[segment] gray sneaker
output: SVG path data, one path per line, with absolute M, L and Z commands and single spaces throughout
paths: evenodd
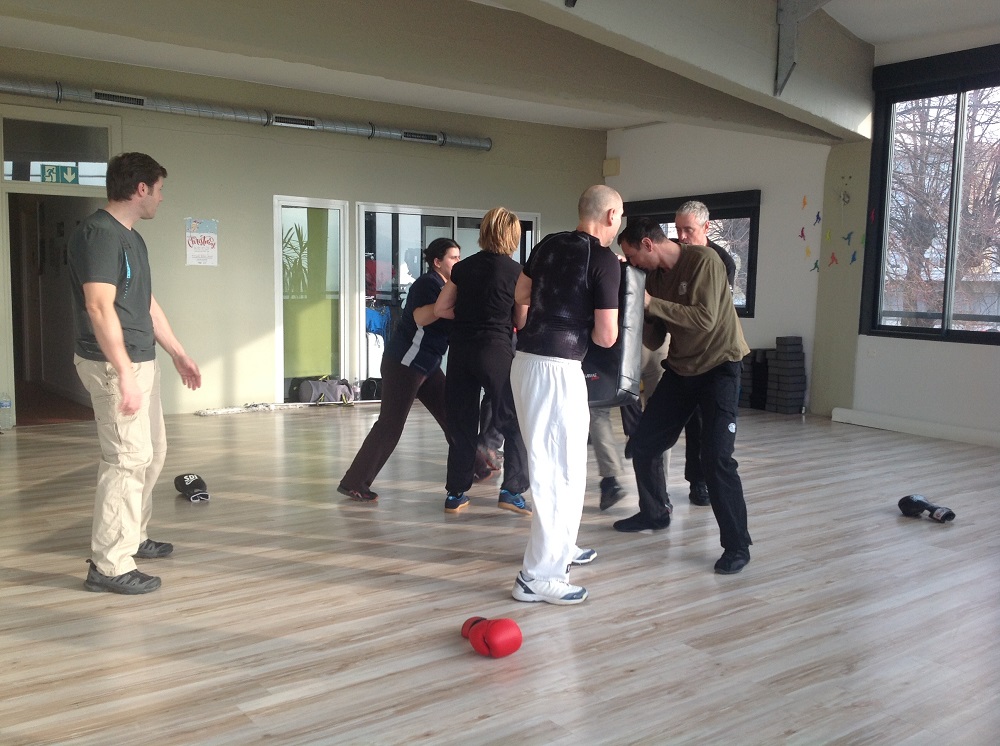
M 512 593 L 514 599 L 525 602 L 544 602 L 557 605 L 571 605 L 581 603 L 589 596 L 585 588 L 572 585 L 564 581 L 528 579 L 521 570 L 516 578 Z
M 148 538 L 140 544 L 134 557 L 149 559 L 167 557 L 173 552 L 173 545 L 165 542 L 156 542 Z
M 87 590 L 95 592 L 111 592 L 126 595 L 136 595 L 148 593 L 157 590 L 161 585 L 161 578 L 142 573 L 138 569 L 115 576 L 107 576 L 98 571 L 92 560 L 86 560 L 90 565 L 84 586 Z

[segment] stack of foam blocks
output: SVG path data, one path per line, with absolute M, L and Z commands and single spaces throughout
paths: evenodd
M 776 349 L 768 351 L 768 376 L 766 404 L 765 409 L 774 412 L 788 414 L 797 414 L 804 411 L 806 385 L 805 360 L 801 337 L 796 336 L 776 337 Z
M 766 405 L 768 382 L 768 369 L 769 357 L 774 350 L 759 348 L 752 350 L 743 360 L 739 406 L 763 410 Z

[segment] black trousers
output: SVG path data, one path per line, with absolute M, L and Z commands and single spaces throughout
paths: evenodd
M 419 400 L 432 414 L 448 438 L 445 408 L 445 377 L 439 367 L 428 376 L 397 361 L 383 357 L 381 366 L 382 384 L 382 394 L 379 416 L 341 481 L 341 485 L 348 489 L 369 487 L 394 450 L 401 436 L 404 424 L 414 401 Z
M 487 394 L 483 396 L 480 410 L 479 433 L 477 444 L 478 448 L 488 450 L 497 451 L 501 450 L 504 442 L 503 435 L 495 425 L 493 421 L 493 404 L 489 395 Z
M 711 497 L 711 505 L 720 529 L 721 546 L 726 549 L 745 549 L 752 543 L 747 527 L 747 511 L 737 462 L 733 457 L 735 443 L 741 361 L 724 363 L 698 376 L 679 376 L 668 367 L 649 401 L 629 442 L 639 495 L 640 513 L 654 523 L 665 523 L 669 509 L 662 454 L 675 444 L 695 409 L 700 408 L 702 416 L 701 464 Z
M 696 407 L 684 428 L 685 440 L 685 460 L 684 475 L 686 480 L 693 485 L 698 482 L 704 482 L 705 478 L 701 465 L 700 453 L 701 445 L 702 419 L 700 409 Z M 629 438 L 634 432 L 642 413 L 642 408 L 639 402 L 622 406 L 621 413 L 624 434 Z M 631 458 L 631 447 L 625 454 Z
M 446 488 L 449 494 L 458 495 L 468 490 L 473 484 L 480 422 L 480 397 L 483 390 L 492 404 L 491 423 L 504 437 L 504 463 L 502 488 L 520 494 L 529 488 L 525 447 L 519 430 L 510 383 L 510 370 L 513 354 L 509 341 L 488 341 L 478 344 L 451 345 L 449 355 L 446 382 L 446 407 L 448 430 L 451 437 L 447 466 Z
M 685 440 L 685 457 L 684 478 L 692 485 L 698 482 L 704 482 L 705 478 L 701 463 L 701 438 L 703 427 L 703 420 L 700 406 L 694 409 L 684 428 Z

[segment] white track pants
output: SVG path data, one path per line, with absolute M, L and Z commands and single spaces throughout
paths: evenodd
M 587 442 L 590 414 L 585 380 L 579 361 L 529 354 L 518 351 L 511 366 L 511 385 L 520 428 L 528 456 L 528 468 L 533 508 L 530 535 L 524 557 L 523 570 L 532 579 L 568 581 L 567 568 L 578 550 L 576 543 L 583 508 L 587 471 Z

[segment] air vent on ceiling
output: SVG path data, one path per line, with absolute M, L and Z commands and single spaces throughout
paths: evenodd
M 274 114 L 272 123 L 277 126 L 281 126 L 316 129 L 316 120 L 312 118 Z
M 415 142 L 419 142 L 431 144 L 437 144 L 442 142 L 442 138 L 439 133 L 425 132 L 407 130 L 403 130 L 401 139 L 404 141 Z
M 144 97 L 127 94 L 115 93 L 106 91 L 94 90 L 93 94 L 95 102 L 134 107 L 145 107 L 145 101 Z

